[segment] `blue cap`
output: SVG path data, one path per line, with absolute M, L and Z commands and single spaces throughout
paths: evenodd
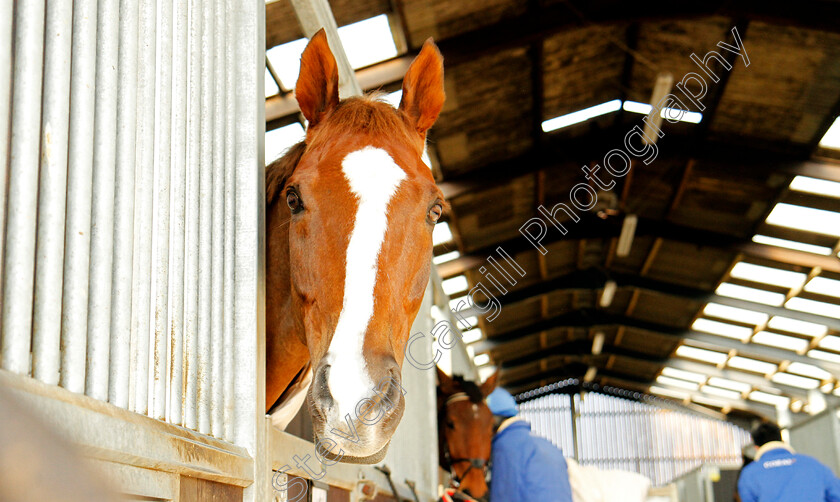
M 512 417 L 517 415 L 518 413 L 515 401 L 511 394 L 498 386 L 487 398 L 487 404 L 493 414 L 505 417 Z

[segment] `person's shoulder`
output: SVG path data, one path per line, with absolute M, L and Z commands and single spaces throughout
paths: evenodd
M 809 455 L 799 453 L 795 453 L 791 455 L 799 464 L 810 467 L 823 469 L 830 470 L 827 466 L 814 457 Z

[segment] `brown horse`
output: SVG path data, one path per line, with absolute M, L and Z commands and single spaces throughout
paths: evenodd
M 339 100 L 338 69 L 323 29 L 312 38 L 302 55 L 296 97 L 308 126 L 305 140 L 267 167 L 267 206 L 266 321 L 267 343 L 266 400 L 269 409 L 278 402 L 277 425 L 284 427 L 306 398 L 321 456 L 346 462 L 377 462 L 383 455 L 404 410 L 404 399 L 400 379 L 405 344 L 421 303 L 430 274 L 433 228 L 446 205 L 429 169 L 421 160 L 427 131 L 436 120 L 444 101 L 442 58 L 436 46 L 428 40 L 404 77 L 402 99 L 398 110 L 372 95 Z
M 495 389 L 498 378 L 498 370 L 483 383 L 479 385 L 458 375 L 450 377 L 438 368 L 438 390 L 437 394 L 438 412 L 439 454 L 440 466 L 451 473 L 451 486 L 459 491 L 475 499 L 485 499 L 488 494 L 487 476 L 491 454 L 491 445 L 496 425 L 493 415 L 485 401 L 486 397 Z

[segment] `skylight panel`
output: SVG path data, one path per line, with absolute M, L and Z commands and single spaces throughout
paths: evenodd
M 668 385 L 672 387 L 689 390 L 697 390 L 700 386 L 696 383 L 687 381 L 662 375 L 659 375 L 656 380 L 656 382 L 664 385 Z
M 813 208 L 783 203 L 778 203 L 768 216 L 766 222 L 769 224 L 836 237 L 840 237 L 840 213 Z
M 775 316 L 768 322 L 768 327 L 779 330 L 802 334 L 813 337 L 817 337 L 825 335 L 828 330 L 827 326 L 819 324 L 802 321 L 781 316 Z
M 542 122 L 542 128 L 544 132 L 549 132 L 576 124 L 609 113 L 619 110 L 622 104 L 620 98 L 597 105 L 547 120 Z
M 693 395 L 690 399 L 694 402 L 703 405 L 718 408 L 723 408 L 729 405 L 725 402 L 721 401 L 717 399 L 709 398 L 705 396 L 701 395 Z
M 831 304 L 803 298 L 795 297 L 786 302 L 785 307 L 789 309 L 810 313 L 823 316 L 836 318 L 840 319 L 840 305 Z
M 469 288 L 468 283 L 466 276 L 461 275 L 442 281 L 441 285 L 444 291 L 448 295 L 453 295 L 453 294 L 465 291 Z
M 433 257 L 433 263 L 437 265 L 451 261 L 460 257 L 460 251 L 455 250 Z
M 806 291 L 834 297 L 840 297 L 840 281 L 821 277 L 813 277 L 806 285 L 804 289 Z
M 358 69 L 397 56 L 398 53 L 386 14 L 382 14 L 362 21 L 338 28 L 338 33 L 351 67 Z M 294 88 L 300 69 L 300 57 L 309 40 L 304 38 L 274 47 L 267 51 L 267 55 L 284 89 L 290 90 Z
M 728 354 L 684 345 L 677 347 L 676 355 L 683 357 L 702 361 L 714 364 L 719 364 L 727 360 Z
M 434 227 L 433 232 L 433 245 L 437 245 L 452 241 L 453 237 L 451 230 L 447 222 L 437 222 Z
M 840 198 L 840 182 L 831 181 L 798 175 L 791 181 L 790 190 L 800 191 L 814 194 Z
M 749 395 L 749 399 L 758 402 L 778 407 L 789 407 L 790 399 L 784 396 L 777 395 L 759 391 L 752 391 Z
M 840 149 L 840 117 L 837 117 L 819 143 L 820 147 L 833 149 Z
M 683 113 L 679 121 L 693 123 L 699 123 L 702 119 L 702 113 L 690 111 L 684 111 L 680 109 L 669 108 L 660 109 L 660 117 L 673 119 L 681 113 Z M 651 113 L 652 107 L 650 104 L 631 101 L 624 101 L 623 108 L 626 111 L 647 115 Z
M 821 360 L 837 364 L 840 364 L 840 354 L 831 353 L 814 349 L 807 352 L 807 356 L 812 358 Z
M 483 334 L 480 328 L 475 328 L 462 333 L 462 339 L 465 344 L 469 344 L 474 343 L 479 341 L 483 338 Z
M 723 283 L 715 290 L 718 295 L 774 306 L 781 306 L 785 299 L 785 295 L 779 293 L 727 283 Z
M 264 84 L 265 90 L 265 96 L 266 98 L 270 97 L 279 93 L 279 88 L 276 82 L 267 67 L 265 70 Z
M 787 372 L 818 379 L 821 380 L 826 380 L 832 377 L 831 373 L 813 365 L 799 362 L 791 362 L 786 369 Z
M 781 372 L 773 374 L 770 380 L 776 383 L 806 389 L 815 389 L 819 387 L 821 381 L 817 380 Z
M 741 394 L 735 391 L 724 389 L 708 385 L 706 385 L 701 388 L 702 392 L 712 395 L 725 398 L 732 400 L 741 400 Z
M 265 160 L 266 164 L 270 163 L 281 156 L 287 149 L 305 139 L 305 132 L 303 127 L 300 123 L 297 122 L 275 129 L 265 132 Z
M 793 337 L 764 331 L 760 331 L 753 336 L 752 341 L 754 343 L 776 347 L 797 352 L 803 351 L 807 349 L 809 345 L 808 340 Z
M 711 377 L 708 382 L 710 385 L 739 392 L 748 392 L 753 387 L 749 384 L 733 380 L 716 377 Z
M 807 280 L 807 275 L 803 273 L 788 271 L 770 267 L 761 266 L 743 262 L 738 262 L 729 274 L 733 277 L 766 284 L 790 288 L 800 287 Z
M 488 354 L 484 353 L 482 354 L 475 355 L 474 362 L 477 366 L 482 366 L 490 363 L 490 358 Z
M 752 335 L 753 331 L 751 328 L 743 327 L 702 318 L 698 318 L 692 325 L 692 329 L 721 336 L 742 340 L 746 340 Z
M 678 369 L 670 367 L 666 367 L 662 369 L 661 374 L 669 377 L 676 378 L 689 381 L 698 383 L 702 383 L 706 381 L 706 376 L 702 374 Z
M 736 356 L 729 359 L 727 365 L 734 368 L 753 372 L 763 374 L 767 374 L 775 372 L 778 367 L 774 364 L 743 357 L 741 356 Z
M 338 28 L 338 32 L 351 66 L 356 69 L 368 66 L 377 62 L 396 57 L 398 53 L 386 13 L 371 18 Z
M 766 323 L 770 315 L 759 312 L 713 303 L 708 303 L 705 307 L 703 312 L 707 315 L 714 317 L 751 324 L 756 325 Z
M 830 335 L 823 338 L 819 341 L 818 346 L 824 348 L 840 352 L 840 337 Z
M 658 386 L 651 386 L 648 390 L 649 393 L 657 395 L 662 396 L 668 397 L 680 400 L 686 399 L 689 395 L 687 392 L 662 387 Z
M 761 235 L 756 235 L 751 239 L 757 243 L 806 252 L 827 256 L 832 254 L 832 248 L 810 244 L 784 239 Z

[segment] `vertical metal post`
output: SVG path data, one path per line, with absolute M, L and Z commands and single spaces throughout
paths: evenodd
M 61 366 L 60 384 L 72 392 L 84 393 L 86 352 L 91 216 L 91 195 L 93 171 L 93 149 L 95 93 L 96 35 L 97 4 L 95 0 L 75 0 L 73 6 L 72 61 L 70 91 L 70 117 L 68 186 L 66 209 L 64 278 L 62 295 Z
M 265 380 L 265 323 L 264 241 L 265 233 L 264 146 L 265 125 L 264 108 L 261 104 L 264 96 L 265 34 L 265 5 L 263 0 L 227 0 L 228 12 L 235 16 L 228 24 L 234 27 L 232 39 L 236 41 L 235 73 L 236 91 L 235 133 L 236 145 L 235 214 L 235 256 L 236 260 L 234 326 L 237 337 L 234 348 L 237 370 L 234 375 L 234 416 L 236 420 L 233 437 L 235 443 L 246 448 L 255 459 L 256 481 L 244 491 L 244 500 L 267 500 L 269 468 L 266 457 Z
M 224 373 L 225 377 L 224 396 L 224 410 L 225 438 L 231 440 L 235 434 L 235 418 L 234 414 L 235 394 L 234 377 L 236 364 L 235 353 L 230 349 L 234 346 L 235 278 L 235 194 L 236 143 L 235 130 L 236 124 L 234 120 L 236 107 L 235 90 L 235 60 L 237 51 L 236 42 L 235 13 L 231 11 L 229 1 L 225 4 L 227 41 L 225 49 L 224 81 L 226 90 L 225 97 L 225 125 L 224 148 L 225 152 L 224 193 L 224 324 L 223 345 L 226 349 L 224 355 Z
M 575 394 L 570 394 L 569 399 L 571 419 L 571 435 L 573 451 L 572 452 L 572 456 L 576 461 L 580 462 L 578 438 L 578 431 L 576 407 L 575 398 Z
M 11 113 L 11 93 L 13 78 L 13 46 L 14 1 L 8 1 L 0 2 L 0 312 L 2 312 L 2 286 L 4 279 L 2 258 L 5 254 L 5 237 L 7 192 L 9 160 L 9 140 Z
M 41 123 L 41 148 L 36 255 L 36 274 L 35 278 L 33 324 L 33 376 L 46 383 L 56 385 L 59 380 L 61 319 L 61 299 L 64 261 L 64 234 L 67 181 L 67 159 L 69 135 L 70 82 L 72 28 L 72 3 L 59 0 L 49 0 L 47 4 L 44 67 L 49 69 L 44 76 L 43 93 L 43 113 Z
M 109 401 L 116 406 L 129 408 L 130 357 L 134 237 L 136 138 L 137 106 L 138 4 L 136 0 L 120 0 L 119 55 L 116 142 L 115 217 L 114 226 L 114 255 L 111 291 L 112 298 L 111 323 L 111 357 L 109 383 Z
M 155 86 L 156 28 L 157 24 L 156 5 L 155 0 L 140 0 L 139 13 L 139 27 L 138 68 L 136 154 L 134 234 L 135 235 L 133 257 L 131 343 L 130 407 L 137 413 L 149 414 L 149 356 L 151 332 L 150 321 L 151 311 L 152 223 L 155 151 Z
M 97 23 L 95 119 L 94 126 L 94 150 L 90 261 L 89 266 L 89 285 L 87 333 L 86 394 L 99 400 L 108 400 L 108 388 L 110 349 L 110 324 L 113 247 L 116 140 L 116 127 L 118 46 L 119 0 L 99 0 Z
M 173 6 L 170 0 L 159 1 L 156 28 L 156 86 L 155 147 L 156 157 L 155 162 L 153 236 L 153 290 L 154 294 L 152 364 L 151 416 L 162 420 L 167 418 L 166 384 L 168 380 L 166 373 L 169 366 L 169 299 L 170 179 L 171 157 L 172 65 Z
M 189 76 L 188 89 L 187 145 L 186 208 L 185 300 L 184 369 L 185 388 L 184 405 L 184 425 L 191 429 L 198 429 L 198 341 L 199 247 L 199 188 L 201 125 L 200 119 L 201 65 L 201 43 L 203 18 L 199 14 L 202 3 L 198 0 L 190 0 L 190 11 L 188 71 Z
M 16 373 L 28 374 L 30 367 L 30 351 L 35 258 L 36 224 L 38 189 L 39 138 L 41 115 L 41 99 L 45 18 L 45 2 L 16 3 L 14 78 L 10 159 L 10 178 L 8 188 L 8 207 L 5 252 L 5 274 L 3 286 L 2 325 L 2 356 L 0 367 Z
M 214 64 L 212 49 L 215 45 L 215 24 L 214 5 L 212 0 L 203 5 L 203 17 L 201 64 L 201 89 L 200 112 L 201 122 L 199 190 L 199 232 L 198 347 L 198 399 L 199 413 L 198 430 L 203 433 L 210 434 L 211 394 L 211 343 L 212 327 L 211 323 L 212 287 L 212 228 L 214 223 L 212 219 L 213 163 L 214 122 L 213 118 Z
M 215 86 L 213 108 L 214 127 L 213 150 L 212 209 L 212 284 L 211 331 L 212 335 L 211 346 L 211 399 L 212 403 L 211 432 L 214 437 L 224 437 L 223 413 L 224 409 L 223 387 L 225 379 L 230 377 L 224 373 L 223 356 L 227 351 L 224 345 L 224 246 L 225 224 L 224 210 L 225 204 L 225 151 L 223 147 L 225 136 L 225 110 L 224 103 L 226 92 L 224 54 L 226 43 L 226 18 L 223 0 L 213 0 L 216 6 L 215 21 L 214 69 L 213 80 Z
M 169 330 L 170 334 L 169 403 L 169 421 L 179 425 L 184 423 L 184 327 L 185 299 L 184 294 L 185 282 L 186 178 L 187 147 L 186 142 L 187 126 L 188 76 L 189 22 L 188 6 L 186 2 L 178 1 L 173 4 L 172 97 L 172 143 L 171 187 L 172 205 L 170 213 L 170 264 L 169 268 L 170 292 Z

